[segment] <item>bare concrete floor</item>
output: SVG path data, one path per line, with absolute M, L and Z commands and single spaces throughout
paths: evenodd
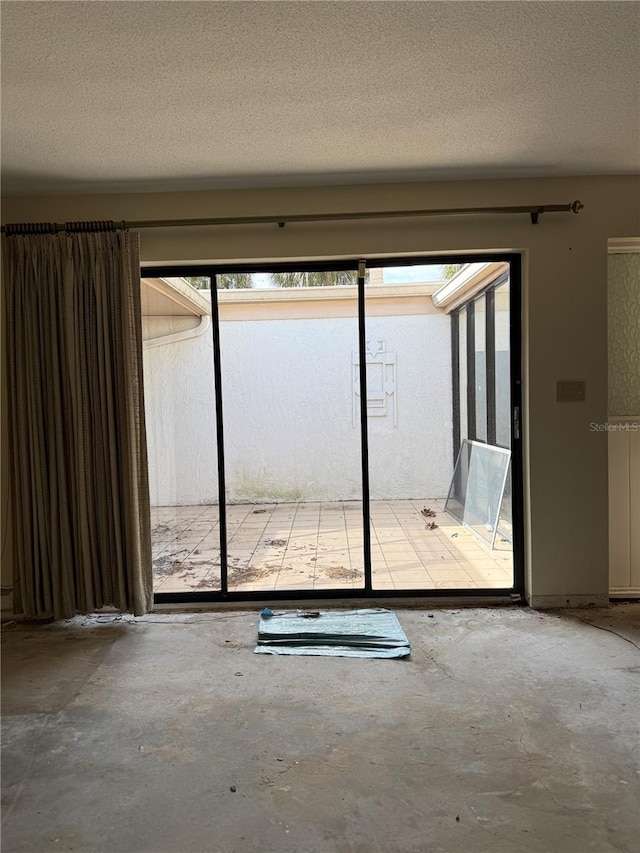
M 622 605 L 606 610 L 546 614 L 520 609 L 396 610 L 413 648 L 408 661 L 254 656 L 258 611 L 146 616 L 142 619 L 102 617 L 38 627 L 16 625 L 5 630 L 3 646 L 3 853 L 350 853 L 636 853 L 638 836 L 639 754 L 638 715 L 640 653 L 612 630 L 640 643 L 640 606 Z M 598 631 L 581 618 L 608 629 Z
M 362 506 L 358 501 L 331 501 L 327 502 L 287 502 L 275 504 L 235 504 L 227 507 L 227 526 L 229 589 L 235 591 L 325 590 L 362 588 L 364 584 Z M 426 498 L 422 500 L 371 501 L 371 545 L 373 586 L 376 590 L 512 588 L 514 583 L 512 545 L 498 536 L 494 549 L 444 511 L 444 500 Z M 219 507 L 215 506 L 153 507 L 152 512 L 152 539 L 155 593 L 220 590 Z M 420 511 L 426 508 L 434 513 L 425 518 Z

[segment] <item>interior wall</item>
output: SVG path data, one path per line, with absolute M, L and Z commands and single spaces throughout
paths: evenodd
M 526 472 L 526 586 L 531 603 L 542 606 L 606 602 L 608 585 L 607 444 L 605 434 L 590 430 L 589 423 L 607 421 L 607 237 L 640 234 L 640 177 L 589 177 L 286 189 L 245 190 L 190 193 L 13 198 L 3 201 L 3 222 L 18 221 L 165 218 L 458 207 L 568 203 L 579 197 L 586 206 L 582 214 L 547 214 L 533 227 L 527 215 L 380 220 L 243 227 L 148 230 L 141 235 L 142 262 L 350 257 L 509 249 L 524 253 L 524 387 L 523 426 Z M 581 403 L 556 403 L 556 382 L 561 379 L 583 379 L 586 383 L 586 401 Z

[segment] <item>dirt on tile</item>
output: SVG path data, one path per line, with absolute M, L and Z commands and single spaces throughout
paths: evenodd
M 356 580 L 361 577 L 362 573 L 358 570 L 350 567 L 340 566 L 333 567 L 323 567 L 318 569 L 321 571 L 331 579 L 336 580 Z
M 192 585 L 192 589 L 209 590 L 219 590 L 221 581 L 219 576 L 211 577 L 212 578 L 206 577 L 201 579 L 196 583 Z
M 232 561 L 238 558 L 230 558 L 228 581 L 230 586 L 238 584 L 249 583 L 261 580 L 279 572 L 281 567 L 279 563 L 268 563 L 252 566 L 244 564 L 238 561 L 232 564 Z
M 154 558 L 153 563 L 153 576 L 163 578 L 175 576 L 188 577 L 189 574 L 196 573 L 200 576 L 210 570 L 213 566 L 213 562 L 205 558 L 195 560 L 192 558 L 187 561 L 189 555 L 189 551 L 183 550 L 162 555 Z
M 153 561 L 153 574 L 157 577 L 169 577 L 184 571 L 184 566 L 183 559 L 188 556 L 188 552 L 175 552 L 156 557 Z

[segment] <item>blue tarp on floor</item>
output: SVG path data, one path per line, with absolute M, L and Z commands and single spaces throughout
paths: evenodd
M 258 643 L 254 653 L 260 654 L 346 656 L 369 658 L 394 658 L 405 657 L 410 654 L 409 642 L 394 612 L 381 608 L 321 611 L 316 618 L 305 616 L 306 612 L 287 612 L 268 616 L 262 615 L 259 622 Z

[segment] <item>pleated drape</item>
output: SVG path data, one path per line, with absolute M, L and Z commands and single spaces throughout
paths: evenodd
M 3 238 L 3 264 L 6 310 L 9 399 L 9 430 L 14 549 L 14 611 L 29 617 L 65 618 L 109 605 L 140 616 L 150 608 L 152 600 L 151 554 L 146 439 L 143 398 L 141 322 L 138 235 L 121 230 L 95 233 L 16 234 Z

